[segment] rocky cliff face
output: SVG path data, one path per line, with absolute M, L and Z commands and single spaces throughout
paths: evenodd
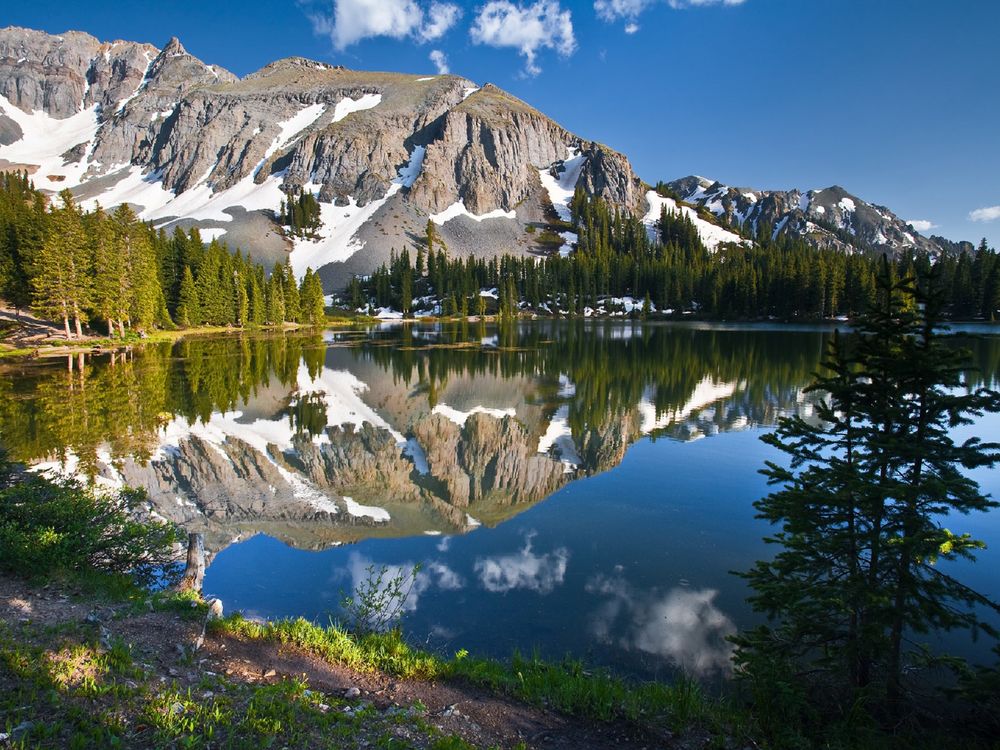
M 802 238 L 819 248 L 831 248 L 847 252 L 871 250 L 893 254 L 916 251 L 935 255 L 963 250 L 962 243 L 942 242 L 940 238 L 922 236 L 916 230 L 885 207 L 869 203 L 836 186 L 820 190 L 800 191 L 771 191 L 732 187 L 697 176 L 690 176 L 669 183 L 669 187 L 684 201 L 706 208 L 727 224 L 755 237 L 760 228 L 768 227 L 774 237 L 786 235 Z
M 527 244 L 515 241 L 528 221 L 543 216 L 546 203 L 538 173 L 578 152 L 587 156 L 578 183 L 622 208 L 640 210 L 640 185 L 625 157 L 566 131 L 541 113 L 490 84 L 481 88 L 458 76 L 420 76 L 359 72 L 298 58 L 282 59 L 242 79 L 191 56 L 176 38 L 161 48 L 130 42 L 105 43 L 78 31 L 56 36 L 12 26 L 0 33 L 0 168 L 29 170 L 39 188 L 55 192 L 69 186 L 87 204 L 134 204 L 142 218 L 164 227 L 197 225 L 269 262 L 289 250 L 297 271 L 353 261 L 353 271 L 373 270 L 390 248 L 403 246 L 430 216 L 441 214 L 442 236 L 460 249 L 472 244 L 461 230 L 470 215 L 492 226 L 477 235 L 482 251 L 530 251 Z M 279 231 L 261 232 L 262 220 L 270 222 L 285 194 L 302 187 L 316 193 L 324 207 L 320 241 L 281 240 Z M 257 237 L 274 236 L 262 257 Z

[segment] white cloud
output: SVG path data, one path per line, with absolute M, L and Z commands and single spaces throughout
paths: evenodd
M 436 67 L 438 74 L 443 75 L 448 74 L 450 70 L 446 54 L 440 50 L 431 50 L 429 57 L 431 61 Z
M 419 41 L 429 41 L 441 38 L 461 17 L 461 9 L 457 5 L 435 1 L 426 9 L 414 0 L 333 0 L 332 13 L 309 13 L 316 33 L 329 36 L 335 48 L 341 50 L 367 38 L 382 36 L 398 39 L 411 37 Z
M 974 210 L 969 213 L 969 219 L 976 222 L 988 222 L 1000 219 L 1000 205 L 981 208 Z
M 925 232 L 939 227 L 930 220 L 910 220 L 906 222 L 918 232 Z
M 540 49 L 551 49 L 565 57 L 572 55 L 576 47 L 571 11 L 562 9 L 558 0 L 538 0 L 527 5 L 516 4 L 507 0 L 492 0 L 481 7 L 470 31 L 473 42 L 490 46 L 515 48 L 525 59 L 525 72 L 529 75 L 536 75 L 542 71 L 535 60 Z
M 658 0 L 595 0 L 594 7 L 598 17 L 605 21 L 612 22 L 621 19 L 635 19 L 648 7 L 654 4 Z
M 555 587 L 563 583 L 567 566 L 569 554 L 565 548 L 558 548 L 552 552 L 539 555 L 533 552 L 532 544 L 535 533 L 526 535 L 524 547 L 518 553 L 477 559 L 474 567 L 484 588 L 490 592 L 503 593 L 516 589 L 524 589 L 543 594 L 551 593 Z
M 454 26 L 461 17 L 462 11 L 457 5 L 435 1 L 431 3 L 426 15 L 426 20 L 419 33 L 422 40 L 431 41 L 441 38 L 448 30 Z
M 629 22 L 625 28 L 626 33 L 635 33 L 639 28 L 635 21 L 646 9 L 664 0 L 595 0 L 594 8 L 599 18 L 607 22 L 614 22 L 620 20 L 625 20 Z M 673 9 L 681 9 L 719 5 L 729 7 L 741 5 L 746 0 L 665 0 L 666 4 Z

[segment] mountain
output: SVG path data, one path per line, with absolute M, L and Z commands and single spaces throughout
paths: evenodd
M 324 280 L 331 284 L 354 272 L 369 272 L 397 249 L 423 235 L 428 217 L 441 225 L 439 234 L 451 252 L 540 252 L 525 226 L 546 222 L 551 201 L 541 177 L 570 159 L 580 159 L 576 181 L 613 204 L 636 212 L 642 208 L 641 186 L 625 156 L 573 134 L 533 108 L 488 83 L 481 87 L 459 76 L 419 76 L 355 71 L 298 58 L 281 59 L 242 79 L 191 56 L 176 38 L 163 47 L 120 41 L 105 43 L 78 31 L 55 36 L 20 28 L 0 29 L 0 169 L 27 168 L 38 188 L 55 191 L 70 187 L 86 206 L 127 202 L 141 208 L 140 217 L 162 227 L 199 225 L 205 238 L 224 237 L 229 244 L 249 250 L 258 261 L 274 262 L 289 252 L 297 272 L 325 265 Z M 272 220 L 284 197 L 301 187 L 317 193 L 323 224 L 319 240 L 287 240 Z
M 797 233 L 822 246 L 907 248 L 940 252 L 946 243 L 922 238 L 886 210 L 854 198 L 838 188 L 804 194 L 740 191 L 693 177 L 670 184 L 691 207 L 653 191 L 637 177 L 624 154 L 572 133 L 532 107 L 489 83 L 481 86 L 455 75 L 422 76 L 358 71 L 299 58 L 284 58 L 242 78 L 190 55 L 175 37 L 162 48 L 128 41 L 103 42 L 80 31 L 56 35 L 13 27 L 0 30 L 0 170 L 27 170 L 38 188 L 53 193 L 69 187 L 86 208 L 131 203 L 142 219 L 166 230 L 198 226 L 204 239 L 221 238 L 268 265 L 289 257 L 297 274 L 319 268 L 326 289 L 340 287 L 355 274 L 368 274 L 389 259 L 392 250 L 420 245 L 429 219 L 451 256 L 550 253 L 551 228 L 561 233 L 568 253 L 577 237 L 564 226 L 577 187 L 643 219 L 652 236 L 662 208 L 690 215 L 707 247 L 747 241 L 732 229 L 768 222 L 782 232 Z M 281 202 L 301 190 L 312 192 L 319 200 L 322 225 L 314 237 L 296 238 L 276 223 Z
M 867 202 L 837 186 L 819 190 L 773 191 L 731 187 L 699 176 L 690 176 L 668 183 L 668 188 L 684 202 L 706 209 L 731 227 L 736 227 L 749 236 L 756 236 L 763 227 L 770 228 L 773 237 L 788 236 L 804 239 L 818 248 L 829 248 L 850 252 L 871 250 L 895 255 L 906 252 L 920 252 L 935 255 L 970 251 L 974 248 L 968 243 L 955 243 L 940 237 L 926 238 L 886 207 Z

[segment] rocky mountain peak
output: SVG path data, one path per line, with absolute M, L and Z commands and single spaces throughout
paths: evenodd
M 162 50 L 162 54 L 168 56 L 179 56 L 188 54 L 188 53 L 177 36 L 172 36 Z
M 924 237 L 884 206 L 867 202 L 838 185 L 818 190 L 760 190 L 749 188 L 736 188 L 698 176 L 689 176 L 672 182 L 668 185 L 682 200 L 709 210 L 724 222 L 750 235 L 756 235 L 763 227 L 769 227 L 774 237 L 785 235 L 802 238 L 819 248 L 832 248 L 847 252 L 865 251 L 886 252 L 893 254 L 917 251 L 934 255 L 954 251 L 954 243 L 941 243 L 932 238 Z

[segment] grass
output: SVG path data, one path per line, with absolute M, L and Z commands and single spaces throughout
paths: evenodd
M 695 680 L 681 679 L 671 684 L 655 682 L 634 683 L 623 680 L 603 670 L 588 670 L 581 661 L 569 659 L 554 664 L 534 656 L 527 658 L 516 653 L 509 662 L 473 657 L 461 650 L 451 658 L 444 658 L 410 647 L 398 630 L 364 635 L 355 635 L 335 625 L 323 627 L 301 618 L 268 622 L 251 621 L 235 614 L 210 624 L 214 631 L 246 639 L 260 639 L 299 647 L 326 659 L 362 672 L 379 672 L 407 679 L 445 679 L 465 681 L 530 704 L 601 722 L 626 721 L 644 725 L 664 726 L 676 731 L 698 725 L 720 736 L 744 729 L 739 712 L 726 702 L 707 696 Z
M 26 624 L 14 627 L 0 623 L 0 731 L 14 735 L 3 746 L 17 748 L 192 748 L 341 747 L 462 749 L 472 747 L 457 737 L 445 736 L 425 722 L 419 711 L 379 711 L 368 703 L 354 704 L 312 689 L 303 679 L 290 679 L 272 684 L 236 683 L 221 675 L 204 672 L 196 683 L 187 685 L 161 678 L 150 665 L 141 663 L 122 640 L 102 646 L 97 637 L 97 626 L 79 622 L 50 628 Z

